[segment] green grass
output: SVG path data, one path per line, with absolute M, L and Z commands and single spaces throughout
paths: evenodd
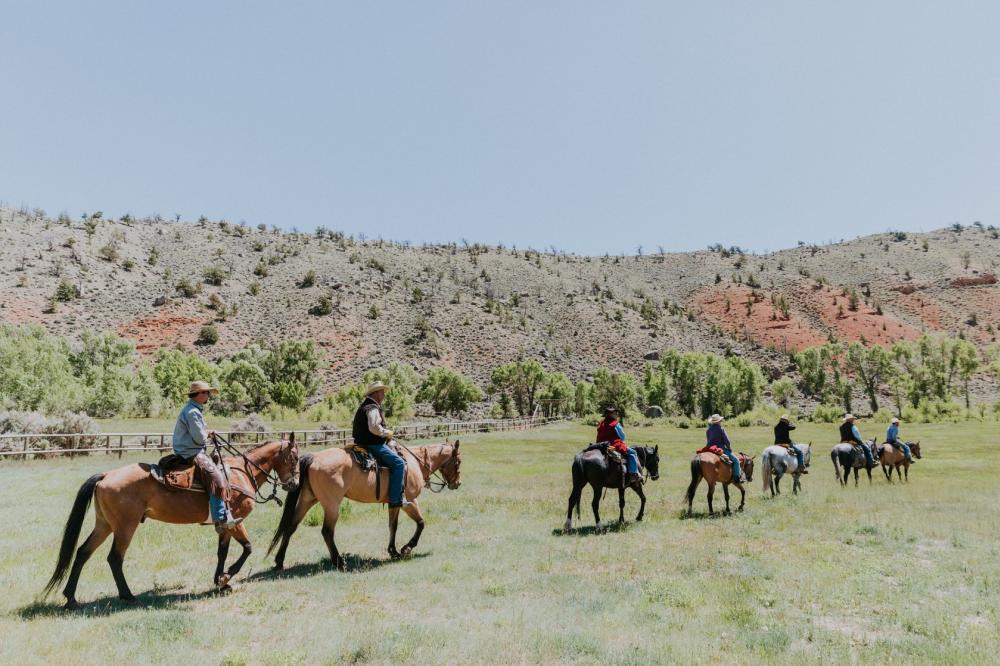
M 103 547 L 85 568 L 78 594 L 83 610 L 66 614 L 36 599 L 53 566 L 60 533 L 77 488 L 88 475 L 119 464 L 108 456 L 0 464 L 0 522 L 7 530 L 0 544 L 0 663 L 205 663 L 209 664 L 478 663 L 804 663 L 888 662 L 991 663 L 1000 648 L 1000 497 L 995 456 L 1000 440 L 996 427 L 978 425 L 906 426 L 906 437 L 923 441 L 926 457 L 911 470 L 912 483 L 839 488 L 827 456 L 836 427 L 803 424 L 799 440 L 815 442 L 816 456 L 801 495 L 767 499 L 754 479 L 745 513 L 705 520 L 705 487 L 699 487 L 695 519 L 682 518 L 690 455 L 700 443 L 700 431 L 653 428 L 632 428 L 632 441 L 661 444 L 663 478 L 648 485 L 647 520 L 602 532 L 586 529 L 562 535 L 571 457 L 591 436 L 591 428 L 562 424 L 534 431 L 473 436 L 464 440 L 463 488 L 421 497 L 428 525 L 414 558 L 398 562 L 386 561 L 386 513 L 380 508 L 356 503 L 338 525 L 337 540 L 350 565 L 346 574 L 329 569 L 318 526 L 303 526 L 292 540 L 285 573 L 273 574 L 263 552 L 279 515 L 275 506 L 259 507 L 248 522 L 256 550 L 228 596 L 211 593 L 216 541 L 210 528 L 142 524 L 125 561 L 126 576 L 142 603 L 136 608 L 119 605 Z M 769 441 L 764 428 L 731 429 L 741 450 L 759 453 Z M 616 517 L 614 493 L 603 504 L 604 519 Z M 589 490 L 585 492 L 582 526 L 590 527 Z M 626 514 L 633 518 L 638 501 L 630 494 Z

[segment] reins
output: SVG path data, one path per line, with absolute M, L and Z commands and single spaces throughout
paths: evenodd
M 439 493 L 449 485 L 440 473 L 440 470 L 432 470 L 428 460 L 427 451 L 427 447 L 420 447 L 424 453 L 424 459 L 422 460 L 408 447 L 399 440 L 395 440 L 397 444 L 403 447 L 419 463 L 428 469 L 428 475 L 425 479 L 424 487 L 435 493 Z M 443 450 L 444 444 L 441 444 L 438 451 Z
M 241 472 L 250 480 L 254 493 L 250 498 L 257 504 L 263 504 L 273 501 L 280 507 L 283 503 L 278 496 L 278 491 L 281 480 L 273 469 L 269 471 L 248 457 L 244 452 L 239 450 L 223 437 L 216 432 L 212 438 L 215 445 L 213 454 L 221 450 L 229 453 L 234 456 L 239 457 L 247 464 L 247 470 L 237 467 L 231 468 Z M 251 466 L 265 477 L 265 483 L 271 482 L 271 494 L 265 496 L 261 491 L 260 486 L 253 475 L 248 471 Z M 223 460 L 220 464 L 223 472 L 229 482 L 226 465 Z M 218 457 L 222 461 L 222 455 Z

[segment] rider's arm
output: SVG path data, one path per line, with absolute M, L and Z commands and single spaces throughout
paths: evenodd
M 371 434 L 385 438 L 389 431 L 382 426 L 379 411 L 373 408 L 367 411 L 368 428 Z
M 615 425 L 615 431 L 617 436 L 620 440 L 624 442 L 626 438 L 624 431 L 620 423 Z
M 720 428 L 722 440 L 724 444 L 724 449 L 731 449 L 731 443 L 726 432 L 724 428 Z
M 856 425 L 852 425 L 852 433 L 854 437 L 855 437 L 857 441 L 863 441 L 859 430 Z
M 208 436 L 203 415 L 201 411 L 197 409 L 191 409 L 188 414 L 188 430 L 194 443 L 203 449 L 208 441 Z

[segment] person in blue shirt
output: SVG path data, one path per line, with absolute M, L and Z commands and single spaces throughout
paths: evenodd
M 886 433 L 886 443 L 890 444 L 901 449 L 908 463 L 912 464 L 915 462 L 912 457 L 910 448 L 906 443 L 899 440 L 899 424 L 900 422 L 898 418 L 893 418 L 889 427 Z
M 738 458 L 732 451 L 731 443 L 726 432 L 721 424 L 724 419 L 720 414 L 712 414 L 709 419 L 709 425 L 706 432 L 707 442 L 707 446 L 716 446 L 723 450 L 725 456 L 730 460 L 732 467 L 732 477 L 734 483 L 742 483 L 743 480 Z
M 855 417 L 851 414 L 846 414 L 839 429 L 842 443 L 852 443 L 862 448 L 866 459 L 867 467 L 871 470 L 875 465 L 871 450 L 867 443 L 863 440 L 859 430 L 855 424 Z
M 203 410 L 210 397 L 218 394 L 218 389 L 203 381 L 195 381 L 189 385 L 189 401 L 181 410 L 176 422 L 172 440 L 172 447 L 175 454 L 198 467 L 209 481 L 209 503 L 210 513 L 217 531 L 221 533 L 228 529 L 232 529 L 239 521 L 234 519 L 226 501 L 229 490 L 228 481 L 223 473 L 206 452 L 207 446 L 215 432 L 206 429 Z
M 639 465 L 637 454 L 635 450 L 625 444 L 625 434 L 620 422 L 617 408 L 609 407 L 604 410 L 605 418 L 597 425 L 597 442 L 607 442 L 613 448 L 626 457 L 627 473 L 627 484 L 641 483 L 642 479 L 638 473 Z

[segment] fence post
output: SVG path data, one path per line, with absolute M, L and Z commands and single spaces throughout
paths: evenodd
M 123 445 L 124 435 L 119 435 L 118 459 L 122 459 L 123 449 Z

